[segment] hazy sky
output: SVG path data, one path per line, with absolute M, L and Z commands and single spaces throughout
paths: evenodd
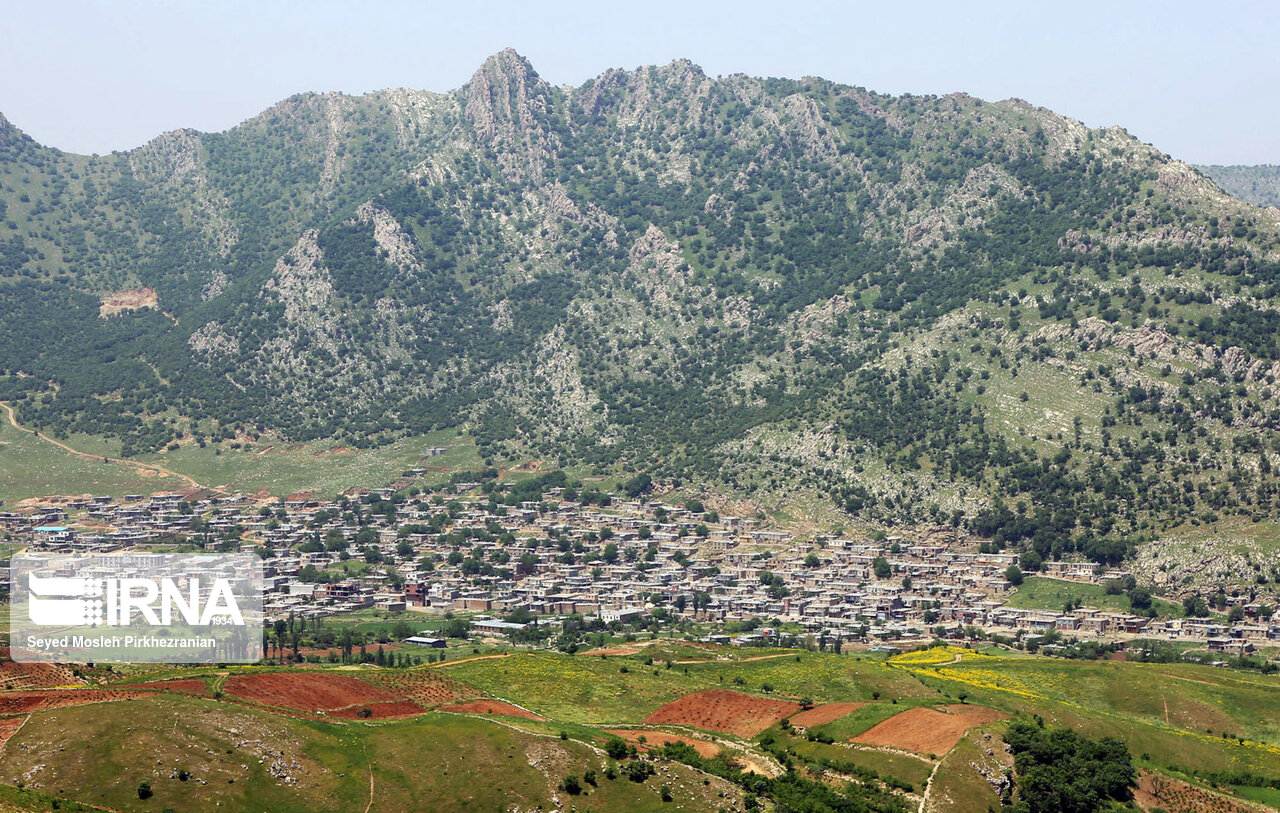
M 305 2 L 64 2 L 0 0 L 0 112 L 42 143 L 79 153 L 131 148 L 170 128 L 226 129 L 293 93 L 310 90 L 358 93 L 393 86 L 446 92 L 464 83 L 486 56 L 510 45 L 526 56 L 548 82 L 575 85 L 611 67 L 632 68 L 687 56 L 711 75 L 820 76 L 890 94 L 963 91 L 990 101 L 1017 96 L 1096 126 L 1117 124 L 1178 158 L 1198 163 L 1280 163 L 1280 2 L 1226 2 L 1216 11 L 1205 2 L 1017 2 L 876 3 L 772 2 L 701 3 L 651 0 L 626 6 L 608 2 Z

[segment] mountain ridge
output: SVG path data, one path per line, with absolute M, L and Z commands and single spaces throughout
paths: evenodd
M 489 459 L 539 458 L 600 471 L 641 471 L 749 494 L 805 492 L 858 522 L 947 521 L 1022 543 L 1040 534 L 1043 554 L 1141 538 L 1222 510 L 1274 521 L 1274 395 L 1280 215 L 1230 199 L 1206 175 L 1115 128 L 1096 130 L 1020 100 L 989 103 L 964 95 L 891 97 L 818 79 L 708 78 L 692 61 L 606 72 L 576 88 L 555 88 L 510 49 L 491 56 L 461 88 L 446 95 L 400 89 L 361 95 L 298 94 L 221 134 L 176 129 L 135 150 L 94 159 L 47 150 L 10 135 L 0 142 L 3 194 L 0 308 L 23 317 L 0 329 L 0 393 L 37 427 L 118 437 L 128 454 L 267 432 L 286 441 L 328 437 L 363 446 L 450 425 L 469 432 Z M 97 297 L 144 284 L 158 292 L 160 306 L 99 319 Z M 1120 516 L 1095 525 L 1089 513 Z

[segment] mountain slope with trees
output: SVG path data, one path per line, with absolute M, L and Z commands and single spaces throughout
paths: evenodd
M 1280 214 L 1232 199 L 1203 174 L 1114 128 L 1097 130 L 1018 100 L 989 103 L 963 95 L 891 97 L 818 79 L 711 78 L 690 62 L 607 72 L 577 88 L 553 87 L 509 49 L 490 58 L 464 87 L 447 95 L 397 89 L 359 96 L 301 94 L 224 133 L 172 132 L 132 152 L 85 158 L 42 147 L 0 119 L 0 396 L 43 431 L 119 437 L 127 454 L 266 433 L 287 441 L 328 438 L 364 448 L 441 427 L 462 427 L 489 459 L 532 456 L 562 464 L 704 484 L 739 494 L 806 493 L 863 522 L 952 523 L 1046 559 L 1077 551 L 1110 563 L 1164 529 L 1234 517 L 1270 522 L 1276 518 L 1280 261 Z M 142 286 L 156 292 L 159 305 L 100 316 L 102 297 Z
M 1242 200 L 1261 206 L 1280 207 L 1280 166 L 1272 165 L 1209 165 L 1198 167 L 1226 191 Z

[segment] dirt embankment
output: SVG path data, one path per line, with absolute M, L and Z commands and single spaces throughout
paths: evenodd
M 135 310 L 143 308 L 158 308 L 158 296 L 156 291 L 148 287 L 130 289 L 116 292 L 103 297 L 100 307 L 100 316 L 105 317 L 128 310 Z

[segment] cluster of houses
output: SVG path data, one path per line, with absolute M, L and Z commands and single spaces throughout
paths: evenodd
M 0 530 L 36 549 L 107 552 L 171 541 L 180 534 L 193 544 L 259 551 L 267 570 L 266 616 L 321 616 L 367 608 L 476 613 L 475 629 L 500 636 L 524 626 L 499 619 L 521 609 L 543 617 L 582 614 L 626 625 L 653 616 L 728 624 L 756 619 L 770 625 L 790 624 L 829 640 L 885 646 L 967 627 L 1008 634 L 1042 635 L 1050 631 L 1111 640 L 1142 636 L 1201 642 L 1210 649 L 1244 654 L 1260 644 L 1280 642 L 1280 614 L 1264 617 L 1265 606 L 1241 601 L 1245 620 L 1163 619 L 1083 608 L 1059 612 L 1015 608 L 1006 603 L 1013 586 L 1005 575 L 1016 554 L 979 552 L 979 542 L 961 539 L 952 529 L 936 529 L 911 540 L 891 537 L 878 541 L 831 538 L 800 544 L 787 531 L 761 527 L 756 519 L 696 513 L 656 502 L 629 501 L 601 508 L 563 499 L 555 488 L 540 501 L 497 507 L 468 482 L 441 493 L 394 499 L 394 511 L 358 516 L 349 503 L 303 497 L 265 504 L 237 496 L 162 495 L 69 500 L 0 514 Z M 1090 584 L 1127 576 L 1086 562 L 1047 562 L 1043 575 Z M 768 635 L 766 627 L 737 635 L 738 643 L 753 643 Z M 392 490 L 369 491 L 365 500 L 392 500 Z

